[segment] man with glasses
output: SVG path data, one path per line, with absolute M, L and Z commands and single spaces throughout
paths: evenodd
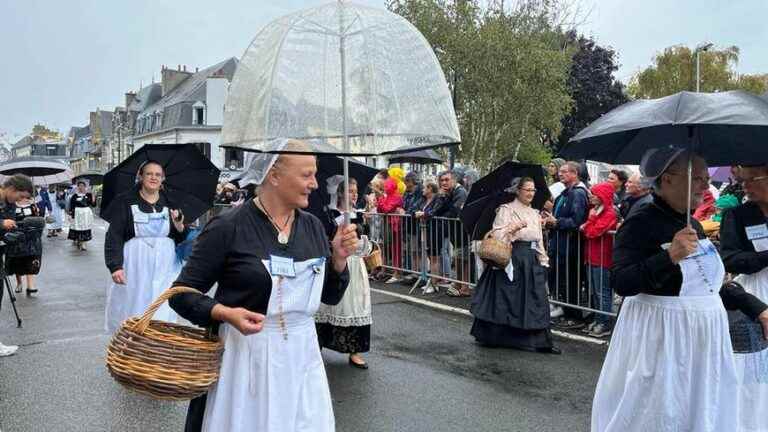
M 560 301 L 573 305 L 577 305 L 588 298 L 581 298 L 581 282 L 586 279 L 585 270 L 583 264 L 583 251 L 580 237 L 579 228 L 587 220 L 588 212 L 588 192 L 585 186 L 580 180 L 579 174 L 580 166 L 577 162 L 567 162 L 559 168 L 560 181 L 565 185 L 565 189 L 554 202 L 553 213 L 544 220 L 546 227 L 550 229 L 548 250 L 550 267 L 549 278 L 549 284 L 550 294 Z M 561 320 L 555 323 L 561 328 L 578 329 L 585 326 L 581 311 L 575 308 L 566 308 Z
M 463 253 L 468 240 L 464 238 L 464 234 L 458 222 L 451 220 L 440 220 L 438 224 L 439 235 L 443 235 L 443 276 L 452 277 L 449 245 L 453 245 L 453 252 L 455 256 L 456 279 L 463 281 L 466 274 Z M 466 189 L 458 183 L 456 173 L 451 171 L 444 171 L 438 176 L 440 191 L 439 201 L 433 214 L 434 217 L 457 219 L 468 195 Z M 454 283 L 447 286 L 447 295 L 453 296 L 467 297 L 471 295 L 469 287 L 463 284 Z

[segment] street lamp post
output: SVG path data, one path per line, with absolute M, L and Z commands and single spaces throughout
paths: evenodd
M 708 51 L 713 45 L 712 43 L 705 43 L 697 46 L 695 50 L 696 58 L 696 92 L 700 92 L 700 53 Z

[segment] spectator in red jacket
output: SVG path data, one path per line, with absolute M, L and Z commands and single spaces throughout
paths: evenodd
M 614 186 L 607 182 L 594 185 L 591 190 L 590 202 L 592 206 L 586 222 L 581 227 L 586 240 L 585 259 L 589 287 L 591 288 L 593 308 L 606 312 L 611 312 L 613 305 L 613 294 L 610 284 L 610 270 L 612 263 L 613 233 L 617 225 L 617 215 L 613 204 Z M 611 318 L 607 315 L 598 313 L 593 323 L 584 330 L 594 337 L 603 337 L 609 335 L 611 331 Z
M 403 198 L 398 192 L 397 182 L 392 178 L 388 178 L 384 184 L 384 195 L 379 197 L 377 203 L 377 213 L 388 214 L 386 224 L 389 230 L 385 237 L 384 241 L 389 243 L 390 256 L 392 261 L 391 265 L 395 268 L 401 268 L 402 242 L 402 217 L 397 214 L 403 213 L 403 207 L 404 203 Z M 392 277 L 384 283 L 390 284 L 400 282 L 402 277 L 399 271 L 395 271 Z
M 715 202 L 715 198 L 713 194 L 710 190 L 705 190 L 703 194 L 703 201 L 695 210 L 693 217 L 697 220 L 701 222 L 709 219 L 716 213 Z

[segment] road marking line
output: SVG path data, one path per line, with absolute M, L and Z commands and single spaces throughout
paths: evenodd
M 375 288 L 371 288 L 371 291 L 382 294 L 387 295 L 421 305 L 440 310 L 455 313 L 469 317 L 473 317 L 471 313 L 466 309 L 449 306 L 434 302 L 402 294 L 387 291 Z M 598 345 L 605 345 L 609 342 L 605 340 L 584 336 L 577 335 L 552 329 L 552 333 L 556 336 L 571 340 L 590 343 Z

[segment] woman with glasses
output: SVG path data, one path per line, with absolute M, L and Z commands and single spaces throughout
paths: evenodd
M 470 332 L 482 346 L 505 347 L 556 354 L 562 353 L 553 343 L 550 330 L 550 312 L 546 289 L 548 257 L 544 247 L 540 213 L 531 206 L 536 192 L 534 180 L 528 177 L 514 180 L 508 191 L 515 193 L 516 197 L 512 202 L 501 205 L 497 210 L 491 233 L 492 238 L 512 246 L 511 264 L 503 270 L 488 261 L 474 291 L 470 310 L 475 318 Z
M 110 206 L 110 211 L 113 215 L 105 240 L 105 260 L 112 277 L 112 283 L 108 290 L 105 317 L 107 331 L 113 333 L 125 319 L 144 313 L 146 309 L 179 275 L 181 264 L 176 257 L 175 246 L 184 240 L 187 234 L 180 211 L 172 208 L 162 188 L 164 177 L 163 167 L 158 162 L 148 161 L 139 168 L 136 188 L 118 196 Z M 177 316 L 167 304 L 158 309 L 154 319 L 174 322 Z
M 736 167 L 735 173 L 748 199 L 748 202 L 723 212 L 720 230 L 721 251 L 726 271 L 737 275 L 736 280 L 743 285 L 746 291 L 756 296 L 764 302 L 768 302 L 768 224 L 768 165 Z M 768 350 L 756 350 L 756 352 L 735 354 L 737 374 L 740 381 L 738 396 L 740 408 L 740 431 L 768 431 L 768 417 L 757 414 L 763 412 L 768 405 Z M 757 334 L 749 338 L 756 341 L 763 335 Z

